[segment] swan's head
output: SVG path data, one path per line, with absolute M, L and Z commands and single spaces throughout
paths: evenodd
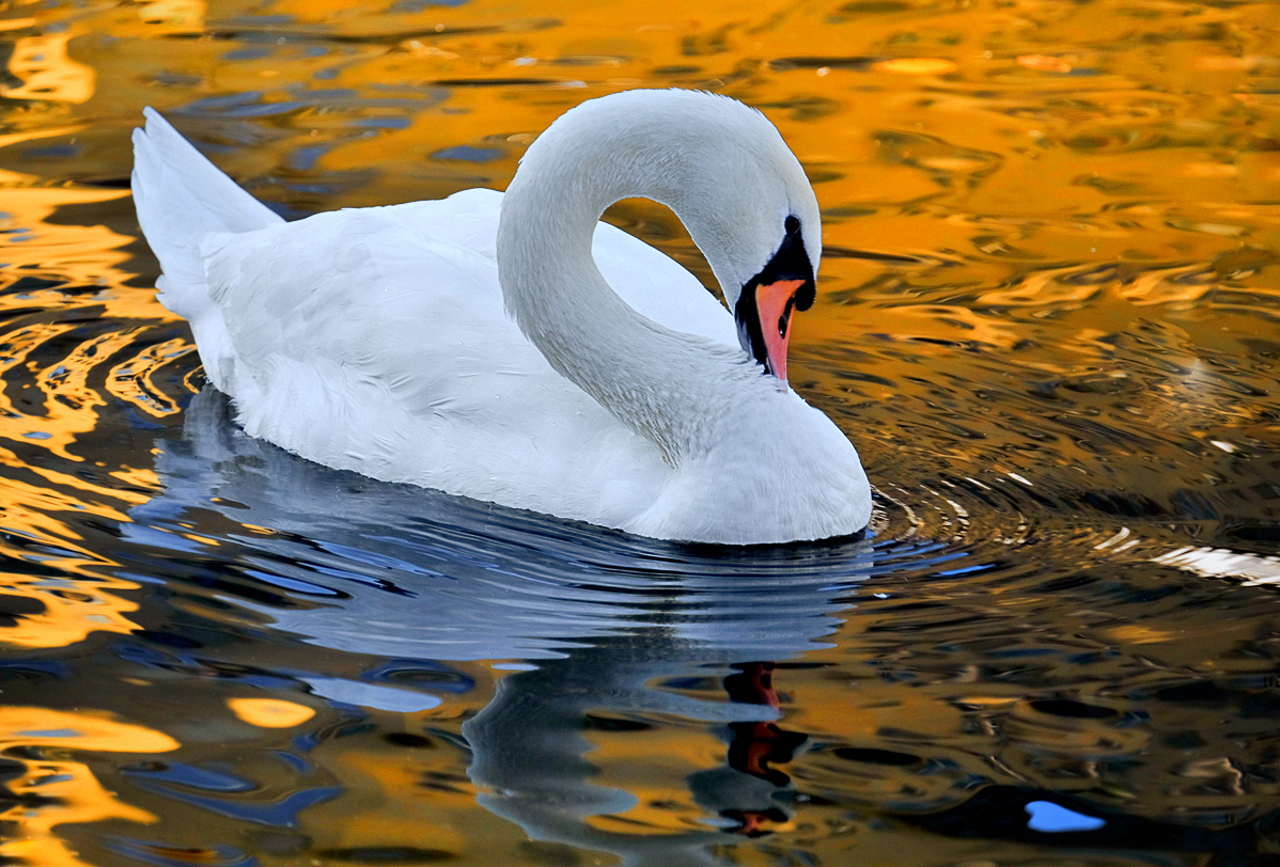
M 798 216 L 789 213 L 783 222 L 784 234 L 780 245 L 764 266 L 740 288 L 731 304 L 743 349 L 783 382 L 787 380 L 786 366 L 792 312 L 807 310 L 816 299 L 815 257 L 811 256 L 806 246 L 803 224 Z M 726 299 L 730 299 L 730 290 L 721 283 Z
M 733 99 L 703 92 L 676 90 L 634 90 L 585 101 L 552 124 L 530 148 L 508 193 L 555 176 L 563 213 L 574 213 L 583 225 L 592 226 L 607 206 L 624 197 L 641 196 L 665 204 L 678 215 L 707 259 L 735 318 L 743 349 L 779 379 L 786 379 L 786 356 L 792 312 L 809 308 L 815 297 L 814 280 L 821 254 L 821 221 L 816 197 L 803 169 L 774 126 L 763 114 Z
M 741 347 L 769 372 L 784 382 L 792 312 L 807 310 L 815 300 L 815 278 L 821 255 L 821 220 L 816 196 L 800 163 L 771 122 L 762 113 L 728 97 L 689 91 L 648 91 L 650 105 L 634 107 L 635 112 L 646 111 L 670 132 L 672 155 L 663 160 L 679 180 L 665 202 L 677 213 L 708 260 L 730 310 L 735 315 Z

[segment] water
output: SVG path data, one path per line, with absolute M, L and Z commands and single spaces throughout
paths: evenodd
M 392 3 L 48 2 L 0 7 L 7 72 L 0 84 L 0 551 L 7 561 L 0 617 L 0 857 L 39 867 L 141 864 L 1241 865 L 1274 863 L 1280 853 L 1280 518 L 1276 365 L 1280 350 L 1280 60 L 1274 4 L 1170 2 L 834 2 L 791 5 Z M 231 174 L 287 216 L 504 186 L 531 137 L 571 104 L 624 87 L 673 85 L 725 91 L 767 111 L 807 166 L 825 213 L 819 303 L 795 323 L 791 381 L 857 443 L 877 491 L 874 523 L 864 540 L 735 551 L 658 543 L 326 470 L 244 436 L 204 380 L 187 329 L 153 300 L 156 263 L 138 234 L 128 194 L 128 134 L 146 103 L 165 111 Z M 679 225 L 662 209 L 627 201 L 611 217 L 707 275 Z

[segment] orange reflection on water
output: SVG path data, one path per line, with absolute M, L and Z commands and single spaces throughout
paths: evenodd
M 114 591 L 139 589 L 139 585 L 123 579 L 103 578 L 94 581 L 43 577 L 17 572 L 0 573 L 5 596 L 25 599 L 35 611 L 14 616 L 14 625 L 0 629 L 0 645 L 12 645 L 30 649 L 65 647 L 82 641 L 93 632 L 110 632 L 128 634 L 140 628 L 126 616 L 138 608 L 135 603 L 118 595 Z M 63 559 L 46 561 L 52 565 Z
M 240 697 L 227 700 L 227 705 L 240 720 L 254 726 L 266 728 L 288 728 L 302 724 L 315 716 L 315 710 L 297 703 L 278 699 Z
M 47 345 L 61 340 L 76 331 L 78 322 L 60 323 L 38 323 L 9 332 L 2 337 L 6 356 L 0 362 L 0 376 L 9 368 L 20 365 L 34 372 L 42 393 L 44 413 L 38 415 L 30 409 L 24 414 L 12 413 L 0 418 L 0 437 L 12 440 L 35 440 L 60 458 L 75 461 L 82 460 L 67 450 L 77 437 L 94 429 L 98 421 L 96 409 L 106 404 L 101 392 L 87 383 L 98 359 L 113 355 L 133 341 L 129 331 L 112 332 L 83 341 L 67 355 L 45 361 L 37 360 Z
M 175 739 L 154 730 L 116 720 L 108 715 L 87 710 L 74 713 L 38 707 L 0 707 L 0 749 L 9 761 L 18 761 L 27 766 L 23 774 L 5 784 L 17 803 L 0 814 L 0 819 L 12 828 L 0 846 L 0 856 L 33 867 L 85 867 L 85 863 L 54 830 L 58 825 L 115 820 L 152 824 L 157 819 L 152 813 L 122 802 L 104 788 L 87 763 L 67 758 L 68 751 L 154 754 L 176 750 L 180 745 Z
M 149 0 L 140 4 L 138 11 L 139 17 L 148 25 L 159 25 L 169 32 L 175 33 L 196 32 L 203 30 L 206 24 L 206 5 L 204 0 Z
M 147 501 L 147 495 L 127 488 L 155 489 L 159 483 L 153 471 L 118 468 L 110 477 L 119 484 L 108 487 L 67 472 L 24 463 L 12 452 L 0 447 L 0 466 L 8 468 L 0 476 L 0 502 L 4 502 L 4 538 L 0 545 L 8 563 L 27 564 L 0 574 L 6 596 L 26 600 L 18 605 L 11 624 L 0 629 L 0 643 L 33 649 L 72 646 L 94 632 L 130 633 L 139 628 L 128 616 L 138 605 L 120 593 L 139 589 L 138 583 L 112 575 L 112 565 L 62 519 L 68 513 L 93 514 L 111 522 L 128 523 L 127 508 Z M 39 483 L 18 478 L 18 470 L 37 478 Z
M 358 860 L 358 852 L 370 860 L 386 858 L 386 853 L 403 853 L 424 862 L 443 862 L 465 857 L 473 864 L 506 864 L 515 841 L 523 838 L 522 832 L 476 807 L 476 790 L 451 752 L 432 735 L 433 727 L 447 728 L 480 711 L 485 695 L 474 695 L 421 714 L 390 715 L 373 712 L 374 723 L 358 736 L 323 742 L 309 757 L 337 779 L 343 788 L 343 797 L 314 806 L 302 815 L 300 825 L 312 841 L 312 851 L 343 860 Z
M 77 103 L 87 102 L 94 93 L 96 75 L 92 68 L 71 59 L 67 53 L 67 45 L 72 33 L 62 32 L 21 38 L 16 43 L 8 64 L 9 73 L 22 82 L 19 86 L 0 86 L 0 96 L 12 99 L 43 99 Z
M 130 221 L 128 132 L 148 102 L 170 113 L 236 179 L 261 185 L 254 192 L 302 211 L 443 195 L 465 186 L 505 186 L 524 147 L 558 114 L 586 98 L 634 86 L 706 87 L 740 97 L 769 114 L 812 174 L 823 210 L 826 247 L 818 306 L 797 322 L 798 381 L 812 374 L 827 399 L 850 394 L 870 424 L 857 435 L 865 456 L 926 454 L 932 464 L 1023 472 L 1064 460 L 1097 469 L 1069 437 L 1029 458 L 1016 452 L 1026 438 L 994 417 L 959 418 L 973 436 L 902 450 L 925 425 L 946 421 L 946 379 L 1025 390 L 1024 381 L 1092 369 L 1108 381 L 1141 381 L 1130 408 L 1179 431 L 1194 421 L 1220 439 L 1229 408 L 1197 407 L 1191 375 L 1145 376 L 1101 341 L 1138 320 L 1204 309 L 1204 323 L 1186 344 L 1209 347 L 1227 324 L 1244 334 L 1263 321 L 1211 307 L 1215 291 L 1247 287 L 1265 308 L 1280 296 L 1272 252 L 1280 246 L 1274 5 L 1134 2 L 1130 0 L 969 2 L 677 3 L 413 3 L 283 0 L 266 8 L 241 0 L 165 0 L 80 6 L 61 1 L 18 8 L 31 17 L 0 23 L 14 43 L 3 95 L 19 106 L 7 115 L 0 175 L 0 286 L 28 274 L 81 291 L 31 290 L 11 306 L 50 311 L 12 324 L 0 352 L 0 446 L 0 491 L 7 530 L 37 544 L 11 553 L 21 563 L 46 565 L 57 577 L 5 575 L 16 614 L 0 640 L 22 648 L 71 646 L 96 632 L 134 632 L 136 584 L 117 578 L 63 517 L 76 509 L 120 525 L 162 482 L 91 438 L 116 398 L 150 419 L 172 419 L 178 404 L 163 386 L 164 367 L 192 353 L 190 341 L 170 328 L 154 339 L 132 323 L 172 323 L 138 273 L 155 275 Z M 395 739 L 353 733 L 321 743 L 315 754 L 345 793 L 299 816 L 318 859 L 371 860 L 397 853 L 502 864 L 525 832 L 482 811 L 452 752 L 394 718 L 379 719 Z M 964 764 L 966 709 L 919 685 L 877 682 L 871 663 L 874 640 L 846 627 L 848 654 L 821 658 L 864 679 L 802 679 L 777 726 L 867 750 L 929 742 Z M 686 775 L 726 765 L 728 745 L 706 726 L 660 724 L 643 736 L 591 731 L 594 783 L 636 795 L 633 810 L 586 820 L 592 829 L 648 838 L 708 826 Z M 105 792 L 87 765 L 58 754 L 11 783 L 16 795 L 51 795 L 62 802 L 2 814 L 22 831 L 0 854 L 54 867 L 80 864 L 51 831 L 59 822 L 153 818 Z M 874 803 L 903 796 L 905 782 L 936 785 L 913 799 L 942 798 L 947 776 L 924 777 L 869 763 L 833 770 L 818 750 L 774 765 L 802 784 Z M 991 683 L 977 683 L 962 704 L 1010 717 L 1025 741 L 1046 751 L 1088 749 L 1101 730 L 1082 723 L 1062 727 Z M 116 750 L 89 737 L 93 717 L 35 710 L 46 716 L 14 719 L 8 746 Z M 285 737 L 311 710 L 293 702 L 240 698 L 225 703 L 240 720 Z M 1121 643 L 1194 646 L 1181 631 L 1119 626 L 1103 637 Z M 862 352 L 835 365 L 876 374 L 852 385 L 811 364 L 827 346 Z M 120 321 L 114 332 L 80 335 L 60 310 Z M 962 862 L 975 852 L 934 839 L 918 858 Z M 859 834 L 863 861 L 901 862 L 904 851 L 880 851 Z M 1126 482 L 1150 492 L 1170 483 L 1131 470 Z M 1195 355 L 1175 342 L 1163 354 L 1198 372 Z M 848 838 L 831 840 L 827 863 L 848 859 Z M 194 848 L 152 851 L 160 858 L 206 857 Z M 910 481 L 898 470 L 878 476 L 884 491 Z M 442 156 L 465 144 L 491 159 Z M 1062 420 L 1094 411 L 1088 394 Z M 226 840 L 242 830 L 231 824 L 203 838 Z M 642 226 L 660 240 L 668 215 Z M 99 456 L 114 465 L 91 474 Z
M 634 732 L 618 735 L 605 731 L 590 731 L 591 748 L 584 756 L 600 772 L 590 780 L 592 785 L 620 790 L 634 796 L 637 802 L 632 808 L 620 813 L 589 816 L 584 821 L 588 826 L 628 836 L 633 836 L 706 830 L 706 808 L 696 803 L 688 781 L 690 773 L 712 769 L 725 763 L 727 746 L 718 734 L 704 727 L 670 726 L 645 732 L 643 752 L 636 752 Z
M 0 277 L 15 278 L 23 272 L 38 275 L 50 272 L 74 285 L 123 282 L 131 275 L 118 269 L 129 257 L 120 249 L 133 240 L 102 225 L 79 225 L 54 222 L 50 219 L 60 207 L 108 202 L 126 198 L 130 192 L 123 190 L 41 185 L 41 179 L 32 175 L 0 170 L 0 195 L 5 203 L 0 215 Z M 78 126 L 64 126 L 33 132 L 0 136 L 0 147 L 13 147 L 36 141 L 65 136 L 71 140 L 85 128 Z
M 151 345 L 112 368 L 106 382 L 106 391 L 155 417 L 171 416 L 179 412 L 179 408 L 172 398 L 156 385 L 153 378 L 163 366 L 181 357 L 196 352 L 190 340 L 176 338 Z

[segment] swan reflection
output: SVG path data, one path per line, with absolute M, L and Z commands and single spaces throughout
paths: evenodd
M 493 700 L 462 728 L 472 753 L 468 772 L 487 810 L 519 824 L 532 838 L 614 853 L 634 864 L 720 864 L 712 850 L 739 835 L 758 836 L 788 821 L 796 796 L 785 766 L 805 746 L 806 736 L 787 729 L 775 678 L 840 626 L 839 614 L 853 604 L 855 586 L 871 564 L 871 546 L 864 541 L 765 549 L 693 548 L 613 533 L 322 468 L 245 435 L 229 420 L 225 398 L 208 389 L 188 407 L 184 437 L 163 442 L 156 463 L 167 492 L 135 510 L 129 534 L 173 550 L 197 523 L 221 519 L 221 539 L 245 545 L 253 576 L 313 605 L 257 606 L 282 629 L 313 645 L 359 654 L 436 663 L 487 660 L 514 671 L 500 680 Z M 645 728 L 651 715 L 677 719 L 713 733 L 722 744 L 718 766 L 689 768 L 682 785 L 703 815 L 680 817 L 680 831 L 616 820 L 638 807 L 651 812 L 635 792 L 599 784 L 590 756 L 590 729 Z M 336 702 L 410 712 L 439 704 L 441 697 L 375 682 L 305 676 L 313 691 Z

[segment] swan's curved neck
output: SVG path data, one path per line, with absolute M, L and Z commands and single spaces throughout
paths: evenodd
M 706 137 L 682 131 L 690 122 L 651 114 L 632 118 L 616 111 L 609 116 L 578 110 L 557 121 L 531 146 L 504 197 L 497 239 L 499 275 L 508 311 L 550 364 L 637 432 L 655 441 L 672 463 L 710 443 L 715 425 L 730 399 L 725 387 L 734 380 L 762 377 L 744 354 L 705 339 L 672 331 L 637 313 L 614 293 L 597 268 L 591 253 L 593 233 L 603 210 L 621 198 L 639 195 L 669 206 L 691 231 L 707 219 L 700 196 L 691 195 L 706 167 Z

